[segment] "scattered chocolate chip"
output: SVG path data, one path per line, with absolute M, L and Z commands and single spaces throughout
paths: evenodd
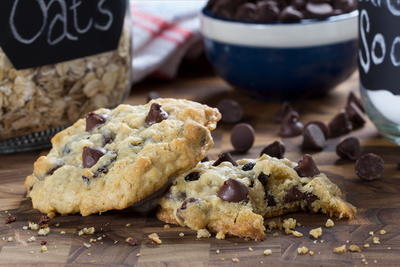
M 283 119 L 281 125 L 279 135 L 283 137 L 294 137 L 299 135 L 302 133 L 304 126 L 299 120 L 299 117 L 297 112 L 290 111 Z
M 168 118 L 168 114 L 162 109 L 161 105 L 157 103 L 153 103 L 150 108 L 149 112 L 145 120 L 146 125 L 149 126 L 153 125 L 154 124 L 159 123 Z
M 236 180 L 232 179 L 227 179 L 221 187 L 218 192 L 218 197 L 226 201 L 231 202 L 240 202 L 248 199 L 248 190 L 246 186 L 242 183 Z
M 202 162 L 208 162 L 209 160 L 209 158 L 207 156 L 200 161 Z
M 326 140 L 325 135 L 321 129 L 317 124 L 309 124 L 304 128 L 303 133 L 303 141 L 302 145 L 303 149 L 314 150 L 321 150 L 325 147 L 326 143 Z
M 256 164 L 254 162 L 250 162 L 248 163 L 244 165 L 243 164 L 242 170 L 245 171 L 249 171 L 253 169 Z
M 312 155 L 304 154 L 302 160 L 300 160 L 298 164 L 294 169 L 300 177 L 313 177 L 319 174 L 320 174 L 320 172 L 313 159 L 311 156 Z
M 47 241 L 46 240 L 42 240 L 40 243 L 41 246 L 47 245 Z
M 361 100 L 352 92 L 348 95 L 347 104 L 348 106 L 351 103 L 355 103 L 360 110 L 364 113 L 365 113 L 365 109 L 363 105 Z
M 283 142 L 279 141 L 276 141 L 271 144 L 267 146 L 261 151 L 260 156 L 261 156 L 264 154 L 266 154 L 270 156 L 270 157 L 274 157 L 280 159 L 281 159 L 284 157 L 285 151 L 285 146 Z
M 347 105 L 346 110 L 346 112 L 352 125 L 352 128 L 355 129 L 361 128 L 365 125 L 366 121 L 364 114 L 359 108 L 355 102 L 351 102 Z
M 232 131 L 230 137 L 231 143 L 234 148 L 237 152 L 245 152 L 247 151 L 253 146 L 255 138 L 255 132 L 253 128 L 250 124 L 244 123 L 240 123 L 235 126 Z
M 187 198 L 186 200 L 185 198 L 185 202 L 184 200 L 180 208 L 182 210 L 186 210 L 188 205 L 188 204 L 193 203 L 199 202 L 200 200 L 196 198 Z
M 9 224 L 15 222 L 16 221 L 16 217 L 11 215 L 8 215 L 5 221 L 5 224 Z
M 218 166 L 223 162 L 229 162 L 234 166 L 238 166 L 238 165 L 235 160 L 234 160 L 229 152 L 223 152 L 225 153 L 221 153 L 218 158 L 213 164 L 212 166 Z
M 47 175 L 53 175 L 55 171 L 62 167 L 63 166 L 59 165 L 57 166 L 56 166 L 50 169 L 46 174 Z
M 350 133 L 352 129 L 352 125 L 347 114 L 343 109 L 339 114 L 338 114 L 330 121 L 328 125 L 330 136 L 331 137 L 336 137 Z
M 329 129 L 328 127 L 324 122 L 320 121 L 312 121 L 308 122 L 305 126 L 306 127 L 311 124 L 315 124 L 316 125 L 321 129 L 324 134 L 326 139 L 329 137 Z
M 149 91 L 147 98 L 147 102 L 151 102 L 149 101 L 160 98 L 160 96 L 157 92 L 153 91 L 151 91 L 150 93 Z
M 348 137 L 339 143 L 336 148 L 336 152 L 339 157 L 343 159 L 357 160 L 361 154 L 361 150 L 360 143 L 358 139 L 354 137 Z
M 297 114 L 298 117 L 299 115 L 299 114 L 292 106 L 289 102 L 284 102 L 281 107 L 279 111 L 275 114 L 273 118 L 274 122 L 279 123 L 281 123 L 284 117 L 291 112 L 293 112 Z
M 333 11 L 333 7 L 328 3 L 320 2 L 308 2 L 305 8 L 307 13 L 313 18 L 324 18 L 329 16 L 332 15 Z
M 382 178 L 384 171 L 384 163 L 383 159 L 379 156 L 375 154 L 371 153 L 369 153 L 361 156 L 357 161 L 355 165 L 355 170 L 357 175 L 360 179 L 369 181 L 378 179 Z
M 93 129 L 99 125 L 104 124 L 106 121 L 106 117 L 100 114 L 97 114 L 92 112 L 88 114 L 86 118 L 86 131 L 89 132 Z
M 186 182 L 197 181 L 200 177 L 200 173 L 198 172 L 193 172 L 185 176 L 185 178 L 184 178 Z
M 217 109 L 221 112 L 222 116 L 222 122 L 229 123 L 237 123 L 241 121 L 243 117 L 243 110 L 239 103 L 234 100 L 230 99 L 225 99 L 221 101 L 217 104 Z
M 125 239 L 125 242 L 129 244 L 131 246 L 137 246 L 139 244 L 138 240 L 132 237 L 129 237 Z
M 85 147 L 83 148 L 82 157 L 83 167 L 86 168 L 90 168 L 95 165 L 98 161 L 106 152 L 103 148 L 95 148 Z
M 40 217 L 38 223 L 40 226 L 46 225 L 50 222 L 51 218 L 45 215 L 44 215 Z

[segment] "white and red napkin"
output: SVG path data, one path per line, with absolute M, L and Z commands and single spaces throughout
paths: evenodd
M 135 83 L 140 81 L 150 75 L 154 75 L 166 79 L 170 79 L 174 78 L 181 62 L 185 56 L 195 56 L 200 53 L 199 49 L 195 49 L 201 40 L 199 15 L 202 7 L 204 7 L 206 0 L 131 0 L 133 27 L 133 79 Z

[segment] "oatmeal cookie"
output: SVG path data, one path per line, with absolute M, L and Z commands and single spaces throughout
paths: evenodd
M 304 168 L 304 163 L 297 164 L 285 159 L 277 159 L 264 155 L 256 160 L 240 160 L 236 162 L 224 161 L 219 160 L 199 163 L 195 168 L 177 177 L 169 192 L 160 201 L 160 208 L 157 215 L 159 219 L 165 222 L 177 224 L 196 230 L 207 229 L 220 235 L 227 234 L 259 240 L 265 238 L 264 218 L 276 216 L 296 211 L 303 210 L 314 212 L 320 212 L 340 218 L 353 218 L 356 212 L 355 207 L 343 200 L 341 190 L 328 179 L 326 175 L 318 172 L 308 177 L 303 177 L 299 168 Z M 224 159 L 230 159 L 224 155 Z
M 87 115 L 86 119 L 81 119 L 72 126 L 56 135 L 52 140 L 53 147 L 47 156 L 42 156 L 35 162 L 33 174 L 27 177 L 25 183 L 28 195 L 32 199 L 33 207 L 48 215 L 80 213 L 84 216 L 113 209 L 123 209 L 147 197 L 161 188 L 169 182 L 170 178 L 195 167 L 198 162 L 205 157 L 207 151 L 213 143 L 210 133 L 215 128 L 221 114 L 215 109 L 191 101 L 170 99 L 156 99 L 145 105 L 135 106 L 121 105 L 113 110 L 101 109 Z

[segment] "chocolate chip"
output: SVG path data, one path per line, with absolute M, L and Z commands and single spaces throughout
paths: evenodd
M 160 96 L 157 92 L 153 91 L 151 91 L 150 93 L 149 91 L 147 98 L 147 102 L 151 102 L 149 101 L 160 98 Z
M 146 125 L 149 126 L 153 125 L 154 124 L 159 123 L 168 118 L 168 114 L 162 109 L 161 105 L 157 103 L 153 103 L 150 108 L 149 112 L 145 120 Z
M 226 201 L 231 202 L 240 202 L 248 199 L 248 190 L 246 186 L 244 184 L 233 179 L 227 179 L 221 187 L 218 192 L 218 197 Z
M 83 167 L 86 168 L 90 168 L 95 165 L 98 161 L 106 152 L 103 148 L 95 148 L 85 147 L 83 148 L 82 157 Z
M 268 186 L 267 183 L 269 176 L 262 172 L 258 175 L 258 177 L 257 178 L 264 187 L 265 189 Z
M 254 162 L 250 162 L 248 163 L 244 165 L 243 164 L 242 170 L 245 171 L 249 171 L 253 169 L 256 164 Z
M 299 190 L 297 186 L 294 186 L 287 190 L 286 189 L 284 200 L 285 203 L 289 203 L 297 201 L 301 201 L 305 200 L 309 209 L 313 208 L 312 207 L 312 203 L 320 198 L 317 197 L 317 196 L 311 193 L 307 192 L 304 193 Z
M 299 135 L 302 133 L 304 126 L 299 120 L 299 117 L 297 112 L 290 111 L 283 119 L 281 125 L 279 135 L 283 137 L 294 137 Z
M 86 118 L 86 131 L 89 132 L 93 129 L 99 125 L 103 124 L 106 122 L 106 118 L 104 115 L 98 114 L 92 112 L 88 114 Z
M 235 126 L 232 131 L 230 137 L 231 143 L 234 148 L 237 152 L 245 152 L 247 151 L 253 146 L 255 138 L 255 132 L 253 128 L 250 124 L 244 123 L 240 123 Z
M 360 110 L 364 113 L 365 113 L 365 110 L 361 100 L 352 92 L 350 92 L 350 94 L 348 96 L 347 101 L 347 105 L 349 105 L 351 103 L 355 103 Z
M 260 156 L 261 156 L 264 154 L 266 154 L 270 156 L 270 157 L 274 157 L 280 159 L 281 159 L 284 157 L 285 151 L 285 146 L 283 142 L 279 141 L 276 141 L 266 147 L 261 151 Z
M 136 239 L 132 237 L 129 237 L 125 239 L 125 242 L 129 244 L 131 246 L 137 246 L 139 243 L 140 242 Z
M 378 179 L 382 178 L 384 171 L 384 163 L 383 159 L 379 156 L 375 154 L 371 153 L 368 153 L 361 156 L 357 161 L 355 165 L 355 170 L 358 177 L 363 180 L 369 181 Z
M 196 198 L 187 198 L 182 204 L 180 208 L 182 210 L 186 210 L 188 205 L 188 204 L 193 203 L 199 202 L 200 200 Z
M 268 206 L 271 207 L 276 206 L 277 204 L 273 196 L 271 195 L 266 192 L 265 197 L 265 198 L 267 201 Z
M 280 12 L 279 8 L 276 2 L 272 1 L 261 1 L 257 3 L 257 10 L 258 8 L 257 15 L 257 21 L 264 22 L 268 22 L 277 20 Z
M 193 172 L 185 176 L 185 178 L 184 178 L 186 182 L 197 181 L 200 177 L 200 173 L 198 172 Z
M 336 150 L 337 155 L 341 158 L 344 159 L 357 160 L 361 154 L 361 150 L 360 143 L 358 139 L 354 137 L 350 137 L 345 139 L 337 145 Z
M 209 160 L 209 158 L 207 156 L 200 161 L 202 162 L 208 162 Z
M 290 103 L 286 102 L 285 101 L 282 105 L 280 110 L 275 114 L 273 118 L 274 122 L 279 123 L 281 123 L 284 117 L 291 112 L 293 112 L 297 114 L 298 117 L 299 115 L 299 113 L 294 109 Z
M 63 166 L 59 165 L 57 166 L 56 166 L 50 169 L 46 174 L 47 175 L 53 175 L 55 171 L 62 167 Z
M 312 121 L 308 122 L 305 126 L 306 127 L 311 124 L 314 124 L 318 126 L 322 131 L 323 132 L 326 139 L 329 137 L 329 131 L 328 127 L 324 122 L 320 121 Z
M 319 174 L 320 174 L 320 172 L 315 163 L 313 159 L 310 155 L 306 154 L 305 154 L 302 159 L 303 160 L 300 160 L 298 164 L 294 169 L 300 177 L 313 177 Z
M 45 215 L 44 215 L 40 217 L 38 223 L 40 226 L 46 225 L 50 222 L 51 218 Z
M 328 3 L 323 3 L 308 2 L 305 8 L 308 14 L 313 18 L 325 18 L 333 14 L 333 7 Z
M 304 17 L 303 13 L 302 13 L 293 6 L 286 6 L 288 7 L 284 8 L 279 17 L 280 20 L 286 22 L 294 22 L 302 20 Z
M 303 149 L 314 150 L 321 150 L 325 147 L 326 143 L 326 140 L 325 135 L 319 126 L 315 124 L 309 124 L 304 128 L 303 135 L 303 141 L 302 145 Z
M 237 123 L 241 121 L 243 117 L 243 110 L 239 103 L 234 100 L 230 99 L 225 99 L 221 101 L 220 101 L 217 106 L 218 110 L 221 112 L 222 116 L 222 122 L 229 123 Z
M 258 175 L 258 177 L 257 178 L 263 186 L 264 188 L 265 195 L 265 199 L 267 202 L 268 206 L 276 206 L 277 204 L 273 196 L 269 194 L 268 190 L 269 190 L 268 184 L 268 180 L 269 176 L 262 172 Z
M 16 221 L 16 217 L 11 215 L 8 215 L 5 221 L 5 224 L 9 224 L 15 222 Z
M 347 114 L 343 109 L 339 114 L 338 114 L 330 121 L 328 125 L 330 136 L 331 137 L 336 137 L 347 134 L 352 131 L 352 125 Z
M 234 160 L 229 152 L 223 152 L 225 153 L 221 153 L 218 158 L 213 164 L 212 166 L 218 166 L 223 162 L 229 162 L 234 166 L 238 166 L 238 165 L 235 160 Z
M 365 125 L 366 121 L 366 120 L 363 113 L 359 108 L 355 102 L 351 102 L 347 105 L 346 110 L 346 112 L 352 125 L 352 128 L 355 129 L 361 128 Z
M 255 4 L 253 3 L 245 3 L 242 5 L 240 5 L 234 17 L 234 19 L 238 20 L 247 21 L 255 21 L 257 18 L 257 8 Z

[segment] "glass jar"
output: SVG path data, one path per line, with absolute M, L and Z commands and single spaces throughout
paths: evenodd
M 359 53 L 360 89 L 365 108 L 370 118 L 381 134 L 400 145 L 400 27 L 400 2 L 395 0 L 377 1 L 360 1 L 358 6 L 359 8 L 359 25 L 360 49 Z
M 0 46 L 0 153 L 7 153 L 45 148 L 49 146 L 51 137 L 89 112 L 101 108 L 112 108 L 123 102 L 130 91 L 131 85 L 131 28 L 129 6 L 125 1 L 126 15 L 123 24 L 117 49 L 105 52 L 58 63 L 24 69 L 16 69 Z M 107 11 L 104 5 L 100 11 Z M 100 3 L 105 1 L 98 1 L 100 9 Z

